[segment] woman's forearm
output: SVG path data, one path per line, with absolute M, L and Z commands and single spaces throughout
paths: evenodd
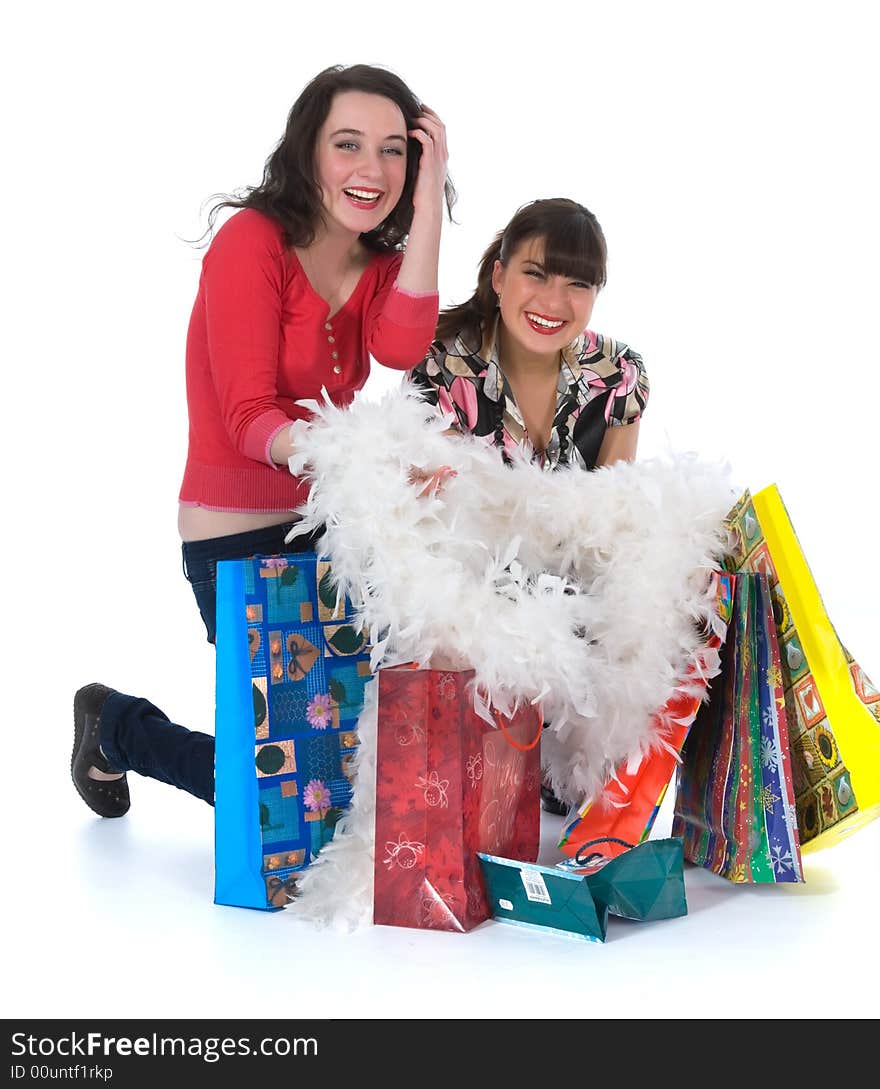
M 618 461 L 633 462 L 636 458 L 639 430 L 639 421 L 637 420 L 631 424 L 607 428 L 596 462 L 596 467 L 608 466 Z
M 435 208 L 417 209 L 414 215 L 402 263 L 397 278 L 397 286 L 405 291 L 419 294 L 436 292 L 438 288 L 438 270 L 440 239 L 442 224 L 442 203 L 438 202 Z
M 270 456 L 273 462 L 277 465 L 286 467 L 290 458 L 293 454 L 295 449 L 291 439 L 291 427 L 285 427 L 276 434 L 270 446 Z

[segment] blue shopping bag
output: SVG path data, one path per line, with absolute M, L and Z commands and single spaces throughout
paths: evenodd
M 338 594 L 329 563 L 309 552 L 217 562 L 215 819 L 215 903 L 268 910 L 284 907 L 293 898 L 297 873 L 309 865 L 329 838 L 353 794 L 350 779 L 357 724 L 370 671 L 366 633 L 354 622 L 351 602 Z

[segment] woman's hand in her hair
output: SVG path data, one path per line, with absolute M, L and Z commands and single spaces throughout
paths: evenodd
M 442 212 L 447 174 L 447 150 L 445 126 L 434 111 L 422 105 L 422 112 L 408 135 L 420 144 L 421 152 L 412 200 L 414 211 L 413 219 L 397 281 L 398 287 L 405 291 L 420 293 L 433 293 L 437 291 L 439 247 L 443 219 Z
M 416 123 L 417 127 L 408 131 L 408 135 L 420 143 L 422 150 L 413 198 L 413 204 L 415 212 L 425 211 L 430 212 L 441 211 L 447 177 L 448 150 L 445 125 L 434 111 L 423 104 L 421 114 Z

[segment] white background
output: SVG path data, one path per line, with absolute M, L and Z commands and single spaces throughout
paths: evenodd
M 152 698 L 179 723 L 213 729 L 213 657 L 180 567 L 175 502 L 185 455 L 184 339 L 202 252 L 184 243 L 206 227 L 200 204 L 213 193 L 256 182 L 301 87 L 326 64 L 368 62 L 392 67 L 447 121 L 458 223 L 444 227 L 440 287 L 444 305 L 469 296 L 482 248 L 524 201 L 570 195 L 597 213 L 610 245 L 609 278 L 591 325 L 629 343 L 645 357 L 653 391 L 642 429 L 641 456 L 671 447 L 729 461 L 742 488 L 778 483 L 834 625 L 869 674 L 880 680 L 877 571 L 878 272 L 877 62 L 867 3 L 737 3 L 368 3 L 41 4 L 4 17 L 3 215 L 5 555 L 5 782 L 4 1011 L 5 1016 L 612 1016 L 780 1016 L 809 987 L 823 1016 L 877 1016 L 878 822 L 831 850 L 809 857 L 804 887 L 741 888 L 689 868 L 689 917 L 645 926 L 612 922 L 607 945 L 579 945 L 490 923 L 466 936 L 374 928 L 349 938 L 311 929 L 287 913 L 268 915 L 212 906 L 212 811 L 172 788 L 136 779 L 130 816 L 117 822 L 94 819 L 68 783 L 72 692 L 91 679 Z M 398 376 L 375 372 L 368 389 L 377 393 Z

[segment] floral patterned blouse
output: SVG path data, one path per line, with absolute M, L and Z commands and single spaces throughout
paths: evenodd
M 607 427 L 632 424 L 640 418 L 648 398 L 649 386 L 641 356 L 622 343 L 587 330 L 563 351 L 557 391 L 556 409 L 549 442 L 543 455 L 534 455 L 545 470 L 569 464 L 593 470 Z M 528 441 L 524 420 L 498 359 L 497 326 L 496 322 L 481 335 L 460 333 L 446 343 L 435 341 L 425 359 L 408 374 L 413 383 L 442 414 L 454 416 L 460 429 L 486 438 L 507 453 Z

